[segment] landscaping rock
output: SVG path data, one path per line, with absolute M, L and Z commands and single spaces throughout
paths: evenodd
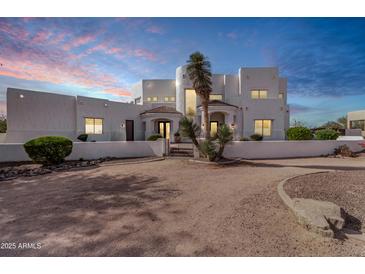
M 345 221 L 342 217 L 341 208 L 337 205 L 331 202 L 325 201 L 320 201 L 311 199 L 295 198 L 293 200 L 293 204 L 294 212 L 298 219 L 299 223 L 305 226 L 309 230 L 317 233 L 323 236 L 330 237 L 334 237 L 334 230 L 340 230 L 343 228 Z

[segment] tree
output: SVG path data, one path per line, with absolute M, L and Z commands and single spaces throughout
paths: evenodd
M 7 129 L 7 121 L 5 116 L 0 116 L 0 133 L 6 133 Z
M 194 120 L 185 116 L 180 120 L 179 127 L 180 125 L 179 129 L 180 133 L 183 137 L 187 137 L 191 139 L 193 143 L 200 152 L 200 147 L 197 139 L 197 135 L 198 137 L 200 133 L 200 127 L 192 121 Z
M 187 70 L 188 75 L 192 83 L 196 93 L 200 98 L 202 107 L 204 114 L 203 120 L 204 122 L 204 135 L 206 139 L 210 139 L 210 129 L 208 109 L 209 101 L 209 96 L 212 90 L 212 80 L 211 65 L 206 56 L 199 52 L 195 52 L 190 55 L 190 59 L 186 62 L 188 63 Z
M 320 126 L 323 128 L 328 129 L 332 129 L 336 131 L 340 131 L 339 130 L 344 128 L 343 124 L 333 121 L 329 121 L 324 124 Z
M 343 128 L 347 128 L 347 116 L 341 116 L 343 117 L 339 117 L 337 120 L 337 123 L 341 124 L 343 127 Z

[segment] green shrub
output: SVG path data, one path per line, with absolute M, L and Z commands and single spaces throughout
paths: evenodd
M 40 163 L 45 165 L 56 164 L 63 162 L 66 157 L 71 154 L 73 145 L 72 141 L 65 137 L 57 136 L 44 136 L 31 140 L 24 144 L 24 148 L 29 157 L 36 163 Z
M 336 140 L 340 134 L 335 131 L 336 130 L 330 129 L 323 129 L 315 132 L 315 136 L 317 140 Z
M 150 136 L 149 136 L 147 140 L 150 141 L 155 141 L 159 139 L 160 138 L 164 138 L 159 134 L 154 134 Z
M 206 155 L 209 161 L 214 161 L 217 155 L 216 148 L 216 146 L 214 142 L 210 139 L 205 139 L 200 145 L 200 149 L 203 154 Z
M 81 134 L 76 138 L 79 140 L 83 142 L 86 142 L 88 137 L 88 134 Z
M 246 137 L 242 137 L 241 136 L 240 141 L 250 141 L 250 139 Z
M 287 130 L 287 135 L 289 140 L 310 140 L 314 137 L 313 136 L 309 128 L 303 126 L 300 126 L 296 127 L 292 127 Z
M 259 134 L 254 134 L 250 136 L 250 139 L 254 141 L 262 141 L 263 140 L 263 136 Z

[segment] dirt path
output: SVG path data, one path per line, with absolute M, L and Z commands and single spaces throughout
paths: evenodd
M 52 256 L 354 256 L 365 255 L 365 245 L 353 240 L 342 241 L 334 239 L 323 238 L 307 231 L 295 223 L 294 218 L 280 200 L 276 191 L 277 184 L 283 179 L 295 175 L 321 170 L 324 163 L 328 164 L 327 159 L 319 158 L 290 161 L 257 161 L 259 166 L 242 165 L 233 167 L 221 167 L 209 166 L 176 159 L 140 164 L 109 166 L 86 170 L 65 172 L 4 182 L 0 183 L 0 242 L 18 243 L 25 242 L 42 243 L 42 249 L 0 249 L 0 255 Z M 333 159 L 332 166 L 345 166 L 365 168 L 365 162 L 348 163 L 346 159 Z

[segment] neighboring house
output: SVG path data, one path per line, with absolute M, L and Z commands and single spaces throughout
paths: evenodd
M 143 80 L 133 86 L 132 90 L 135 97 L 133 104 L 79 96 L 71 96 L 9 88 L 7 92 L 7 115 L 8 121 L 7 142 L 24 142 L 34 137 L 46 135 L 61 135 L 76 140 L 78 135 L 85 133 L 89 134 L 89 140 L 102 141 L 137 140 L 143 140 L 152 134 L 159 133 L 167 139 L 173 139 L 173 133 L 177 132 L 179 127 L 179 121 L 184 114 L 190 116 L 203 127 L 200 99 L 196 95 L 186 73 L 186 66 L 176 68 L 176 80 Z M 287 79 L 279 77 L 278 68 L 240 68 L 237 75 L 213 74 L 212 79 L 213 84 L 209 112 L 212 136 L 221 124 L 228 124 L 234 132 L 234 138 L 248 137 L 255 133 L 263 135 L 266 140 L 278 140 L 285 139 L 285 133 L 289 126 L 289 109 L 287 103 Z
M 349 112 L 347 114 L 347 128 L 351 130 L 352 129 L 360 129 L 363 137 L 364 136 L 365 138 L 365 110 L 361 110 L 357 111 Z

